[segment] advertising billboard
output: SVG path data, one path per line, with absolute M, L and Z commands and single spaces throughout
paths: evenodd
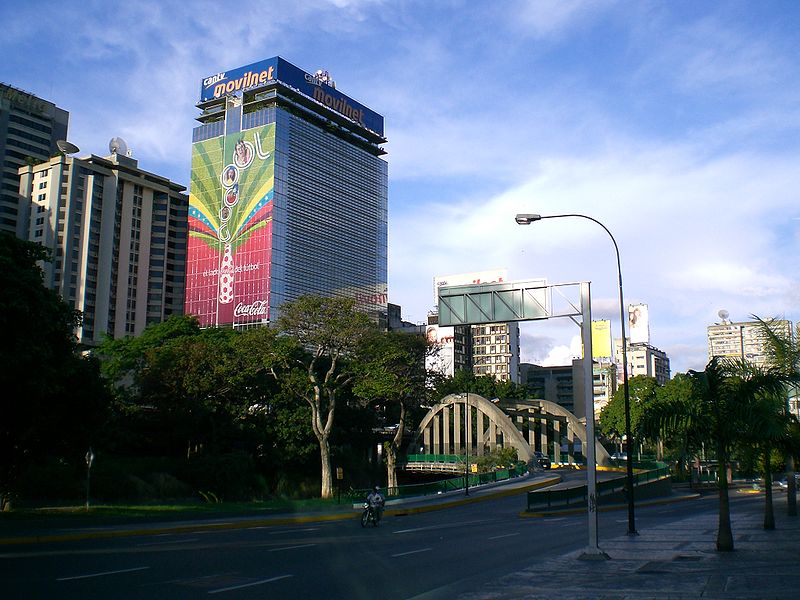
M 227 95 L 236 94 L 266 86 L 271 83 L 280 82 L 381 136 L 385 135 L 383 117 L 329 85 L 323 79 L 302 70 L 280 57 L 275 57 L 231 70 L 217 73 L 203 79 L 201 84 L 200 103 L 219 98 Z
M 507 268 L 499 269 L 444 276 L 436 276 L 434 279 L 434 304 L 438 304 L 439 298 L 438 289 L 443 286 L 475 285 L 506 282 L 508 279 Z
M 265 322 L 269 319 L 270 269 L 272 249 L 272 218 L 274 179 L 275 125 L 270 124 L 262 127 L 198 142 L 192 146 L 192 170 L 190 194 L 185 313 L 196 315 L 202 326 L 235 325 L 253 322 Z
M 592 346 L 592 352 L 593 358 L 610 358 L 612 355 L 612 338 L 610 326 L 610 320 L 593 320 L 591 324 Z
M 628 305 L 629 344 L 649 344 L 650 340 L 649 335 L 649 320 L 648 305 L 644 304 Z

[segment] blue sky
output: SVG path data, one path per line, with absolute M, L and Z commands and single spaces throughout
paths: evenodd
M 85 153 L 106 155 L 109 138 L 123 136 L 141 167 L 188 185 L 191 135 L 202 77 L 278 55 L 307 71 L 328 69 L 342 91 L 385 116 L 390 184 L 389 299 L 402 306 L 405 319 L 422 322 L 432 305 L 433 276 L 508 267 L 511 279 L 547 278 L 550 282 L 592 281 L 593 318 L 612 318 L 612 331 L 619 332 L 616 266 L 612 244 L 600 227 L 579 219 L 548 220 L 525 228 L 514 224 L 515 213 L 585 213 L 605 223 L 620 247 L 626 302 L 649 304 L 652 343 L 670 354 L 673 373 L 706 366 L 706 328 L 723 308 L 737 321 L 753 315 L 798 319 L 800 227 L 800 2 L 738 2 L 573 0 L 487 1 L 320 0 L 213 2 L 11 2 L 0 6 L 0 80 L 53 101 L 70 112 L 70 138 Z M 523 329 L 522 359 L 563 364 L 576 349 L 578 329 L 567 319 L 527 324 Z

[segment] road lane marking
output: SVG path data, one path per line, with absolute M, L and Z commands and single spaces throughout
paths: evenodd
M 316 544 L 304 544 L 300 545 L 297 545 L 278 548 L 269 549 L 268 551 L 271 552 L 275 552 L 279 551 L 295 549 L 311 547 L 316 546 Z
M 276 531 L 270 532 L 270 535 L 279 535 L 291 533 L 306 532 L 317 531 L 321 528 L 317 527 L 309 527 L 307 528 L 299 528 Z M 253 529 L 262 529 L 260 528 L 250 528 Z M 274 526 L 269 528 L 274 529 Z
M 415 532 L 437 529 L 451 528 L 456 527 L 461 527 L 465 525 L 491 522 L 492 520 L 484 519 L 482 520 L 478 520 L 463 522 L 448 524 L 435 525 L 401 530 L 393 531 L 394 534 L 410 533 Z
M 431 548 L 422 548 L 424 549 L 420 549 L 401 553 L 391 555 L 393 558 L 405 556 L 413 554 L 425 552 L 430 551 L 433 549 Z
M 261 585 L 272 582 L 292 577 L 294 576 L 290 574 L 288 575 L 284 575 L 273 577 L 271 578 L 253 582 L 208 591 L 207 594 L 215 594 L 254 586 Z
M 188 539 L 177 539 L 165 541 L 156 542 L 142 543 L 137 544 L 138 547 L 142 547 L 164 545 L 170 545 L 186 543 L 199 541 L 200 538 L 190 538 Z
M 494 536 L 487 538 L 490 540 L 494 540 L 499 539 L 516 536 L 520 535 L 518 532 L 516 533 L 512 533 L 501 535 Z
M 144 567 L 141 567 L 126 569 L 111 571 L 101 572 L 89 574 L 57 578 L 57 581 L 64 581 L 73 580 L 84 579 L 103 576 L 117 574 L 133 572 L 145 570 L 150 569 L 149 565 Z

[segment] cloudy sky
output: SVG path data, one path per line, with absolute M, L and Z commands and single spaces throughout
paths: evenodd
M 0 80 L 50 100 L 70 112 L 70 139 L 85 153 L 106 155 L 109 138 L 123 136 L 141 167 L 188 185 L 191 135 L 202 78 L 277 55 L 308 71 L 328 69 L 340 90 L 385 116 L 390 183 L 389 297 L 410 321 L 423 321 L 433 304 L 433 276 L 507 267 L 511 279 L 545 278 L 552 282 L 592 281 L 593 318 L 612 318 L 612 331 L 619 332 L 616 262 L 612 242 L 600 227 L 583 219 L 551 219 L 523 228 L 513 222 L 516 212 L 548 214 L 582 213 L 602 221 L 615 236 L 620 251 L 626 303 L 649 304 L 651 343 L 670 354 L 673 374 L 707 363 L 706 329 L 725 308 L 734 320 L 747 320 L 752 314 L 798 320 L 800 241 L 800 4 L 794 1 L 436 0 L 270 0 L 229 2 L 141 1 L 120 3 L 10 0 L 0 6 Z M 523 359 L 554 364 L 568 362 L 580 331 L 567 319 L 526 324 L 522 342 Z

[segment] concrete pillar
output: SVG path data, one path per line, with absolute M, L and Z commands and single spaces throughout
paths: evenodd
M 441 413 L 434 414 L 433 423 L 433 454 L 442 454 L 441 449 L 440 429 L 441 425 Z
M 423 437 L 424 453 L 428 454 L 432 454 L 431 447 L 431 434 L 430 425 L 424 429 L 423 433 Z
M 443 435 L 442 446 L 443 444 L 442 453 L 445 454 L 451 454 L 450 424 L 451 420 L 450 418 L 451 406 L 448 405 L 442 408 L 443 426 Z
M 453 419 L 454 423 L 453 432 L 453 439 L 454 453 L 457 455 L 463 454 L 464 448 L 462 442 L 462 408 L 459 402 L 453 405 Z

